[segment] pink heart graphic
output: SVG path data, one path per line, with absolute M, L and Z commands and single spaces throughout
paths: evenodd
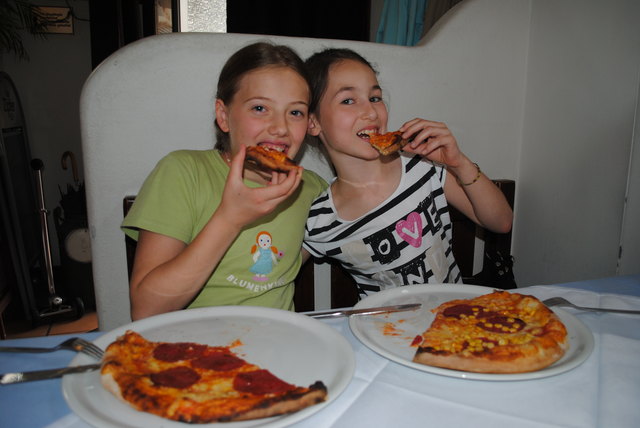
M 396 231 L 401 238 L 411 245 L 417 248 L 420 247 L 422 239 L 422 221 L 420 216 L 417 212 L 413 212 L 408 215 L 407 220 L 401 220 L 396 223 Z

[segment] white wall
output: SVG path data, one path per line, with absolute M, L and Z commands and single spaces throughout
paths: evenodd
M 569 281 L 614 275 L 616 271 L 629 162 L 636 110 L 640 64 L 640 3 L 635 0 L 574 0 L 552 1 L 532 0 L 531 5 L 531 18 L 522 145 L 519 161 L 516 205 L 517 215 L 514 248 L 517 260 L 516 273 L 521 284 L 530 284 Z M 640 262 L 634 268 L 624 273 L 640 273 Z
M 640 265 L 640 222 L 637 220 L 640 219 L 640 118 L 638 117 L 640 112 L 640 78 L 639 76 L 637 102 L 636 109 L 635 126 L 631 159 L 630 163 L 629 182 L 627 188 L 627 207 L 624 217 L 621 241 L 622 252 L 618 269 L 618 274 L 623 275 L 637 273 Z
M 447 123 L 464 153 L 480 165 L 484 172 L 492 178 L 517 179 L 518 161 L 522 137 L 524 94 L 526 79 L 526 59 L 528 44 L 529 1 L 506 0 L 469 0 L 460 3 L 442 17 L 417 46 L 425 49 L 422 57 L 415 60 L 422 64 L 423 77 L 417 81 L 406 82 L 399 94 L 395 88 L 390 96 L 391 128 L 396 127 L 409 118 L 399 117 L 393 113 L 399 104 L 418 98 L 416 105 L 427 104 L 427 110 L 417 108 L 413 113 L 422 117 Z
M 419 44 L 426 48 L 427 65 L 423 82 L 412 82 L 422 86 L 421 95 L 430 98 L 433 110 L 416 113 L 447 122 L 465 153 L 480 164 L 491 178 L 512 178 L 516 180 L 516 212 L 513 241 L 516 279 L 521 286 L 603 277 L 617 274 L 618 249 L 621 238 L 625 193 L 629 187 L 629 208 L 622 242 L 629 251 L 623 252 L 621 274 L 640 273 L 640 234 L 637 226 L 639 175 L 637 161 L 628 184 L 629 164 L 638 96 L 640 64 L 640 2 L 633 0 L 568 0 L 558 1 L 528 0 L 514 1 L 466 0 L 446 14 Z M 408 88 L 397 95 L 395 88 L 390 107 L 417 92 Z

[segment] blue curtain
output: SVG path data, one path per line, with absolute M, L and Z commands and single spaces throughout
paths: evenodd
M 424 18 L 427 0 L 385 0 L 379 26 L 376 36 L 376 42 L 389 44 L 393 44 L 411 46 L 415 45 L 421 37 L 424 26 Z

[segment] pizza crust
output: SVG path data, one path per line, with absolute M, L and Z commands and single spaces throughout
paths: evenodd
M 227 421 L 236 421 L 249 420 L 263 418 L 290 413 L 293 413 L 316 404 L 323 402 L 326 398 L 326 387 L 319 382 L 309 387 L 310 391 L 300 394 L 294 394 L 290 397 L 282 398 L 277 398 L 270 400 L 265 400 L 259 407 L 249 410 L 231 418 Z M 225 421 L 221 419 L 220 422 Z
M 519 349 L 504 349 L 502 353 L 498 354 L 477 355 L 465 356 L 460 354 L 440 355 L 428 352 L 423 348 L 419 348 L 414 358 L 414 362 L 432 366 L 457 370 L 481 373 L 521 373 L 539 370 L 549 366 L 562 357 L 565 351 L 563 346 L 553 346 L 546 349 L 531 343 Z

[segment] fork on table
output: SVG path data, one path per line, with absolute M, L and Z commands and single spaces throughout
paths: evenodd
M 576 305 L 565 299 L 561 297 L 555 297 L 544 300 L 543 302 L 547 307 L 556 306 L 560 306 L 571 307 L 582 310 L 598 312 L 608 312 L 626 314 L 640 314 L 640 311 L 636 310 L 625 310 L 621 309 L 605 308 L 585 307 Z
M 48 348 L 26 347 L 0 347 L 0 352 L 14 352 L 37 353 L 53 352 L 59 350 L 73 350 L 90 356 L 100 360 L 102 359 L 104 352 L 103 350 L 93 343 L 78 337 L 73 337 L 63 342 L 56 346 Z

